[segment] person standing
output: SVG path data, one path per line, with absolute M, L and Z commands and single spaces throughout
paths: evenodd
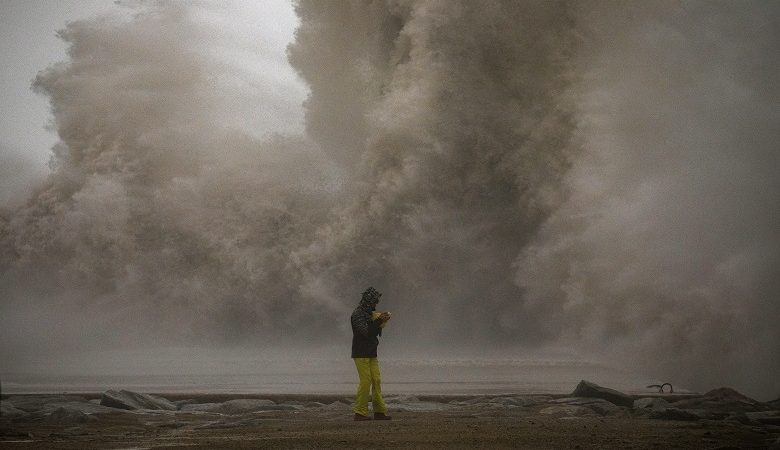
M 382 294 L 371 286 L 363 292 L 359 305 L 353 312 L 351 316 L 351 324 L 353 333 L 352 348 L 352 357 L 358 372 L 359 380 L 355 402 L 353 405 L 354 421 L 371 420 L 368 411 L 368 401 L 371 396 L 374 415 L 374 420 L 388 420 L 392 418 L 386 414 L 387 410 L 381 391 L 381 377 L 379 365 L 377 358 L 377 348 L 384 323 L 390 318 L 390 314 L 385 312 L 374 318 L 374 312 Z

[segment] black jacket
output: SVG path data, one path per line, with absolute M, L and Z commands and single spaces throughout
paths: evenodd
M 372 320 L 372 316 L 373 308 L 369 305 L 361 303 L 353 312 L 351 316 L 351 324 L 353 333 L 352 348 L 352 358 L 373 358 L 377 357 L 377 347 L 379 342 L 378 338 L 381 334 L 381 329 L 377 321 Z

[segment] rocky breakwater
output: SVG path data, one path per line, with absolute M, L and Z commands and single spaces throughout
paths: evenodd
M 567 429 L 576 425 L 593 433 L 605 433 L 598 445 L 608 445 L 616 430 L 625 430 L 621 443 L 628 445 L 636 439 L 656 440 L 666 436 L 673 442 L 682 437 L 692 442 L 692 432 L 699 444 L 750 443 L 770 447 L 780 442 L 780 401 L 759 402 L 729 388 L 716 389 L 703 394 L 665 394 L 630 395 L 583 380 L 569 395 L 385 395 L 389 412 L 401 419 L 418 423 L 424 428 L 429 418 L 447 423 L 458 423 L 475 429 L 491 424 L 531 427 L 538 432 Z M 121 390 L 90 395 L 6 395 L 0 402 L 0 446 L 14 442 L 35 442 L 44 447 L 56 440 L 114 443 L 115 436 L 129 432 L 138 446 L 154 446 L 175 441 L 185 432 L 206 438 L 213 432 L 227 433 L 230 429 L 253 430 L 264 433 L 295 423 L 339 424 L 351 423 L 351 396 L 327 395 L 230 395 L 214 394 L 165 396 Z M 643 430 L 644 438 L 635 438 L 635 430 Z
M 634 417 L 656 420 L 683 421 L 719 421 L 737 423 L 767 432 L 780 433 L 780 401 L 761 402 L 746 396 L 730 388 L 719 388 L 700 395 L 687 395 L 683 396 L 658 394 L 650 396 L 632 396 L 582 380 L 570 397 L 557 399 L 549 401 L 559 406 L 551 406 L 541 410 L 542 414 L 578 415 L 582 416 L 595 414 L 602 415 L 628 414 Z

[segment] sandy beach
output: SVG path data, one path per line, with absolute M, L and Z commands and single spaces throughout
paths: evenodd
M 166 409 L 124 409 L 105 406 L 105 394 L 4 396 L 0 436 L 0 447 L 12 449 L 151 448 L 537 448 L 541 449 L 576 448 L 586 449 L 621 448 L 643 449 L 680 448 L 771 448 L 780 445 L 780 409 L 776 402 L 765 403 L 752 401 L 731 390 L 721 390 L 701 395 L 661 395 L 636 399 L 631 407 L 618 405 L 602 399 L 559 395 L 443 396 L 387 396 L 392 421 L 353 422 L 349 403 L 352 397 L 336 395 L 253 395 L 179 394 L 148 396 Z

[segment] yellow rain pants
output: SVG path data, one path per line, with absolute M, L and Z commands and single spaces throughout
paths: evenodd
M 381 393 L 381 377 L 379 365 L 377 358 L 353 358 L 358 372 L 359 380 L 355 402 L 353 406 L 354 413 L 366 416 L 368 416 L 368 403 L 370 395 L 370 391 L 372 391 L 372 404 L 374 413 L 386 413 L 387 409 Z

